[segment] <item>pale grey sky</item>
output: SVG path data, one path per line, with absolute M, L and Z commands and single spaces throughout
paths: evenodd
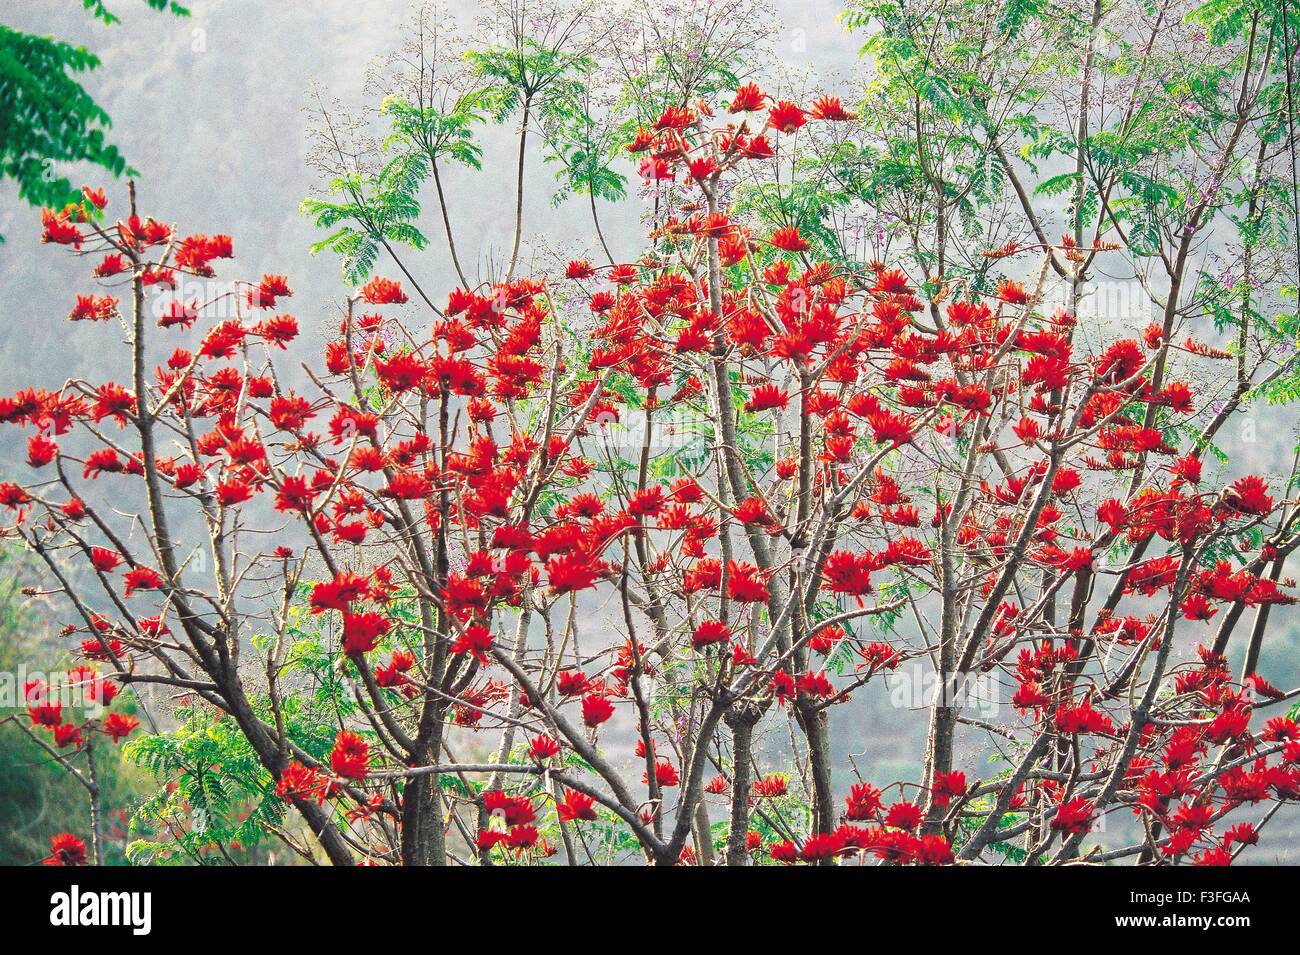
M 317 175 L 305 162 L 308 89 L 313 79 L 349 106 L 367 103 L 362 87 L 369 62 L 396 47 L 414 0 L 192 0 L 188 20 L 152 13 L 141 0 L 115 0 L 110 6 L 124 22 L 111 28 L 94 22 L 79 6 L 64 0 L 25 0 L 1 14 L 7 25 L 88 45 L 104 62 L 83 84 L 115 120 L 111 136 L 138 171 L 141 208 L 190 232 L 224 232 L 235 236 L 236 259 L 220 271 L 223 277 L 255 278 L 268 271 L 287 274 L 296 293 L 292 307 L 306 328 L 315 328 L 344 290 L 333 258 L 308 256 L 308 246 L 322 234 L 298 213 L 298 201 L 317 190 Z M 8 327 L 0 352 L 0 393 L 30 383 L 54 388 L 70 376 L 102 377 L 97 360 L 115 331 L 105 327 L 72 329 L 65 320 L 76 291 L 90 291 L 89 266 L 39 246 L 39 213 L 17 200 L 12 183 L 0 183 L 0 310 Z M 509 167 L 513 124 L 484 130 L 485 170 L 450 174 L 450 203 L 467 259 L 502 249 L 510 240 Z M 861 42 L 836 23 L 837 0 L 778 0 L 770 6 L 783 21 L 775 54 L 793 68 L 811 70 L 819 84 L 837 85 L 853 70 Z M 589 244 L 590 222 L 580 205 L 550 208 L 554 170 L 538 161 L 529 170 L 525 236 L 542 230 L 561 247 Z M 426 233 L 437 240 L 431 252 L 415 257 L 425 286 L 443 295 L 453 279 L 431 203 Z M 616 252 L 632 257 L 639 232 L 636 203 L 604 217 Z M 84 175 L 109 187 L 111 218 L 121 213 L 126 188 L 92 168 Z M 452 0 L 447 4 L 460 25 L 470 25 L 479 6 L 470 0 Z

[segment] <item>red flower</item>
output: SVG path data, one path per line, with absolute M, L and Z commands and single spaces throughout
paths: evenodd
M 100 547 L 91 547 L 90 552 L 91 561 L 95 569 L 103 573 L 112 573 L 122 562 L 121 555 L 115 551 Z
M 901 800 L 891 805 L 885 815 L 885 825 L 911 832 L 916 829 L 924 818 L 924 814 L 919 805 Z
M 376 682 L 382 687 L 394 688 L 405 686 L 408 682 L 405 674 L 414 666 L 415 660 L 411 653 L 404 651 L 395 651 L 392 656 L 388 665 L 375 668 Z
M 844 837 L 836 831 L 835 833 L 814 833 L 807 838 L 800 853 L 800 858 L 807 862 L 818 862 L 830 859 L 839 854 L 844 847 Z
M 1195 856 L 1193 864 L 1197 866 L 1231 866 L 1233 859 L 1231 851 L 1227 846 L 1220 846 L 1208 850 Z
M 664 159 L 647 156 L 640 161 L 637 170 L 639 176 L 648 183 L 661 180 L 670 180 L 674 178 L 674 173 L 668 162 Z
M 493 638 L 491 630 L 487 627 L 480 624 L 472 624 L 455 640 L 451 648 L 452 654 L 461 654 L 468 653 L 484 664 L 488 663 L 488 657 L 493 645 Z
M 275 793 L 282 798 L 294 798 L 313 799 L 318 803 L 323 803 L 327 793 L 327 785 L 317 771 L 295 760 L 289 763 L 280 775 Z
M 417 500 L 427 498 L 432 494 L 433 488 L 431 482 L 421 474 L 411 471 L 397 471 L 386 486 L 379 493 L 386 496 L 401 500 Z
M 777 228 L 773 233 L 771 239 L 772 244 L 775 248 L 787 251 L 796 252 L 807 251 L 810 247 L 808 242 L 802 238 L 797 228 L 792 226 Z
M 258 335 L 267 343 L 277 345 L 283 349 L 287 343 L 296 338 L 299 332 L 298 320 L 293 315 L 277 315 L 259 323 L 253 327 L 252 333 Z
M 133 717 L 117 713 L 110 713 L 104 720 L 101 728 L 104 733 L 113 739 L 114 743 L 120 743 L 121 739 L 128 735 L 139 726 L 138 720 Z
M 123 647 L 119 640 L 107 640 L 107 651 L 98 639 L 94 638 L 82 642 L 80 648 L 81 655 L 89 660 L 107 660 L 113 657 L 120 657 L 123 652 Z
M 1118 533 L 1125 525 L 1127 521 L 1127 513 L 1123 503 L 1115 499 L 1109 499 L 1097 508 L 1097 516 L 1099 520 L 1109 525 L 1112 533 Z
M 741 602 L 765 602 L 769 597 L 768 589 L 757 567 L 745 562 L 729 561 L 728 566 L 727 593 L 729 598 Z
M 246 482 L 239 480 L 230 480 L 219 483 L 214 490 L 218 503 L 224 507 L 232 507 L 250 500 L 254 494 L 253 487 Z
M 16 510 L 30 502 L 30 497 L 23 488 L 11 482 L 2 482 L 0 486 L 0 503 L 12 510 Z
M 1070 468 L 1062 467 L 1057 472 L 1053 480 L 1052 487 L 1053 493 L 1060 497 L 1077 489 L 1081 484 L 1081 478 L 1078 472 Z
M 265 274 L 258 285 L 247 293 L 247 299 L 250 307 L 273 309 L 279 297 L 289 297 L 293 294 L 287 283 L 287 279 L 283 275 Z
M 1223 494 L 1223 502 L 1230 508 L 1241 513 L 1259 515 L 1269 513 L 1273 507 L 1273 498 L 1267 494 L 1267 484 L 1262 478 L 1252 475 L 1240 479 L 1232 484 Z
M 581 553 L 573 552 L 550 560 L 545 564 L 551 588 L 557 593 L 581 590 L 593 587 L 596 575 L 595 569 Z
M 705 558 L 698 561 L 686 571 L 683 577 L 683 589 L 685 593 L 691 594 L 704 590 L 715 590 L 721 585 L 722 569 L 718 561 L 711 558 Z
M 519 825 L 511 828 L 507 833 L 504 842 L 510 848 L 515 849 L 517 853 L 533 847 L 538 842 L 539 832 L 535 827 L 528 825 Z
M 902 659 L 898 651 L 885 642 L 874 642 L 864 647 L 859 649 L 859 654 L 863 659 L 863 663 L 858 666 L 874 670 L 883 669 L 896 669 Z
M 43 231 L 41 241 L 47 243 L 71 245 L 78 250 L 85 238 L 75 224 L 70 223 L 65 215 L 55 213 L 51 210 L 43 209 L 41 214 L 42 218 Z
M 1230 846 L 1234 842 L 1243 845 L 1258 845 L 1259 837 L 1258 830 L 1250 823 L 1244 822 L 1231 827 L 1224 835 L 1223 844 L 1225 848 Z
M 1086 699 L 1077 705 L 1065 704 L 1057 709 L 1054 719 L 1056 729 L 1063 734 L 1069 735 L 1080 734 L 1112 734 L 1114 730 L 1111 720 L 1104 714 L 1093 709 L 1090 701 Z
M 51 462 L 59 450 L 57 443 L 52 440 L 44 434 L 34 434 L 28 440 L 28 463 L 35 468 L 43 467 Z
M 823 565 L 822 574 L 826 588 L 833 592 L 851 595 L 863 595 L 871 591 L 871 572 L 876 563 L 870 554 L 856 554 L 849 551 L 836 551 L 828 556 Z
M 368 303 L 373 305 L 396 304 L 403 304 L 409 301 L 398 282 L 375 275 L 361 290 L 361 297 Z
M 336 738 L 336 742 L 331 754 L 331 767 L 336 774 L 349 779 L 360 780 L 365 778 L 369 771 L 369 746 L 362 737 L 352 731 L 341 731 Z
M 1224 710 L 1213 719 L 1206 731 L 1206 735 L 1212 743 L 1223 744 L 1246 735 L 1249 727 L 1250 713 L 1245 707 L 1233 706 Z
M 867 783 L 854 784 L 846 801 L 846 818 L 853 821 L 865 821 L 877 818 L 882 808 L 881 793 L 879 789 Z
M 159 327 L 170 328 L 178 325 L 186 329 L 190 328 L 198 318 L 198 312 L 196 306 L 179 301 L 171 301 L 158 321 Z
M 820 673 L 806 673 L 799 677 L 796 684 L 798 691 L 809 696 L 826 698 L 833 694 L 833 688 L 825 674 Z
M 699 625 L 692 634 L 692 647 L 698 651 L 704 649 L 711 645 L 730 640 L 731 634 L 730 628 L 719 621 L 711 620 L 705 620 Z
M 50 842 L 51 855 L 43 860 L 43 864 L 49 866 L 78 866 L 85 865 L 87 861 L 86 846 L 83 840 L 67 831 L 51 837 Z
M 276 510 L 286 512 L 290 511 L 305 512 L 309 511 L 317 494 L 316 490 L 309 486 L 305 478 L 299 475 L 292 475 L 284 478 L 277 494 L 274 506 Z
M 1022 305 L 1028 303 L 1028 294 L 1021 283 L 1010 279 L 1003 279 L 998 284 L 995 293 L 998 299 L 1009 304 Z
M 1061 804 L 1051 820 L 1051 828 L 1072 835 L 1087 833 L 1091 829 L 1095 814 L 1093 804 L 1084 797 L 1076 797 Z
M 868 414 L 867 420 L 873 432 L 874 441 L 881 444 L 889 443 L 896 448 L 903 444 L 911 442 L 914 436 L 914 420 L 906 416 L 893 413 L 882 407 Z
M 782 703 L 786 700 L 794 697 L 797 691 L 795 679 L 783 668 L 779 668 L 773 675 L 770 686 L 773 693 L 777 700 Z
M 1218 613 L 1218 609 L 1211 607 L 1205 596 L 1199 593 L 1193 593 L 1181 604 L 1180 608 L 1185 618 L 1189 620 L 1198 620 L 1205 621 L 1210 619 Z
M 668 788 L 675 787 L 679 784 L 679 778 L 675 767 L 670 763 L 666 761 L 660 761 L 656 763 L 655 772 L 656 781 L 660 787 Z M 647 774 L 643 774 L 643 782 L 648 782 Z
M 536 761 L 541 762 L 558 755 L 562 749 L 556 740 L 549 736 L 539 734 L 530 741 L 529 756 Z
M 360 613 L 344 613 L 343 639 L 344 643 L 343 650 L 346 655 L 359 655 L 369 652 L 377 646 L 379 639 L 386 635 L 391 627 L 391 621 L 381 613 L 374 611 L 367 611 Z
M 788 101 L 782 100 L 772 107 L 769 114 L 769 124 L 783 133 L 792 133 L 804 125 L 807 120 L 805 112 L 794 104 Z
M 923 836 L 916 851 L 916 855 L 919 862 L 924 865 L 951 865 L 955 860 L 952 850 L 947 838 L 937 834 Z
M 967 792 L 967 786 L 965 774 L 960 771 L 953 771 L 949 773 L 936 775 L 935 781 L 932 791 L 932 800 L 934 805 L 942 808 L 948 806 L 952 798 L 959 798 Z
M 582 711 L 583 721 L 586 726 L 594 728 L 608 720 L 614 714 L 614 706 L 604 695 L 585 695 L 582 700 Z
M 586 675 L 579 671 L 563 670 L 557 674 L 557 692 L 563 696 L 576 696 L 585 692 L 589 684 Z
M 666 130 L 678 130 L 686 128 L 695 122 L 696 116 L 692 110 L 682 107 L 670 106 L 659 118 L 656 122 L 654 128 L 661 131 Z
M 34 687 L 29 684 L 23 700 L 28 703 L 27 712 L 33 726 L 43 726 L 53 729 L 60 725 L 62 718 L 62 706 L 59 702 L 45 699 L 46 688 L 42 686 Z
M 81 727 L 73 723 L 54 726 L 53 733 L 56 746 L 63 748 L 74 745 L 78 748 L 83 747 L 84 741 L 80 734 Z
M 798 861 L 799 855 L 799 850 L 793 843 L 787 840 L 783 840 L 772 845 L 769 849 L 769 856 L 775 861 L 787 864 L 792 864 Z
M 757 386 L 745 406 L 746 411 L 752 413 L 777 408 L 785 409 L 788 404 L 789 398 L 787 393 L 773 384 L 765 383 Z
M 1145 360 L 1140 347 L 1137 342 L 1130 338 L 1112 343 L 1095 362 L 1095 371 L 1098 379 L 1105 382 L 1118 383 L 1125 381 L 1135 375 L 1142 366 Z
M 750 497 L 738 505 L 734 512 L 735 518 L 743 524 L 748 524 L 764 526 L 775 523 L 775 519 L 767 510 L 764 501 L 758 497 Z
M 125 596 L 129 598 L 136 590 L 156 590 L 162 588 L 164 581 L 160 574 L 154 569 L 147 567 L 137 567 L 127 571 L 123 578 L 125 585 Z
M 756 135 L 743 144 L 738 141 L 737 146 L 742 149 L 746 158 L 753 159 L 764 159 L 773 157 L 775 153 L 769 140 L 764 135 Z
M 489 815 L 499 819 L 511 827 L 532 823 L 536 817 L 536 812 L 530 799 L 525 796 L 513 796 L 499 789 L 486 791 L 483 795 L 484 809 Z
M 1193 454 L 1188 454 L 1177 461 L 1171 469 L 1175 475 L 1193 484 L 1199 484 L 1202 474 L 1202 460 Z
M 565 823 L 579 820 L 594 821 L 598 818 L 593 798 L 573 790 L 567 790 L 563 800 L 558 802 L 556 806 L 558 818 Z
M 351 603 L 365 598 L 369 594 L 370 583 L 368 578 L 349 572 L 340 572 L 332 581 L 318 583 L 313 587 L 310 597 L 310 603 L 313 613 L 320 613 L 326 610 L 346 611 Z
M 814 101 L 812 113 L 814 119 L 830 121 L 848 121 L 856 118 L 854 114 L 846 111 L 838 97 L 823 96 Z
M 764 103 L 767 98 L 765 93 L 754 82 L 748 82 L 738 87 L 734 97 L 728 108 L 729 113 L 746 112 L 753 112 L 762 109 Z
M 429 372 L 429 365 L 409 352 L 400 352 L 387 361 L 375 361 L 375 370 L 382 383 L 391 391 L 399 393 L 416 387 L 424 381 Z
M 657 486 L 635 491 L 629 499 L 627 509 L 629 514 L 636 516 L 654 516 L 659 514 L 665 505 L 662 488 Z

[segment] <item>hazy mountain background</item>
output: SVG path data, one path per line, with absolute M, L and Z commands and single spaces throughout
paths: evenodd
M 234 236 L 237 259 L 221 273 L 254 279 L 267 271 L 287 274 L 296 293 L 291 309 L 308 328 L 343 293 L 336 260 L 306 251 L 322 234 L 298 213 L 298 201 L 319 189 L 319 176 L 308 162 L 309 87 L 313 81 L 350 108 L 374 104 L 363 93 L 366 69 L 376 57 L 396 49 L 412 0 L 193 0 L 190 19 L 157 14 L 136 0 L 119 0 L 110 6 L 124 21 L 117 27 L 98 25 L 77 4 L 51 0 L 4 4 L 3 21 L 15 28 L 85 44 L 104 62 L 83 84 L 115 120 L 111 136 L 138 172 L 141 209 L 188 232 L 225 232 Z M 87 290 L 84 265 L 40 247 L 38 212 L 18 201 L 11 183 L 0 186 L 0 311 L 7 325 L 0 357 L 0 383 L 57 385 L 70 376 L 94 376 L 109 327 L 74 331 L 64 322 L 75 292 Z M 483 128 L 484 171 L 449 170 L 449 201 L 466 261 L 509 250 L 513 212 L 510 167 L 516 123 Z M 787 22 L 776 45 L 776 54 L 793 68 L 808 68 L 828 80 L 853 70 L 860 42 L 835 24 L 835 0 L 780 0 L 771 6 Z M 586 248 L 591 227 L 584 199 L 551 209 L 554 170 L 538 160 L 528 168 L 525 239 L 545 229 L 550 245 Z M 453 278 L 439 223 L 430 220 L 424 230 L 435 240 L 433 252 L 417 257 L 420 283 L 442 294 Z M 630 199 L 625 210 L 602 213 L 614 252 L 629 255 L 638 247 L 638 202 Z M 121 214 L 125 186 L 89 169 L 91 183 L 108 185 L 111 215 Z M 469 0 L 450 0 L 448 8 L 462 28 L 471 26 L 477 5 Z

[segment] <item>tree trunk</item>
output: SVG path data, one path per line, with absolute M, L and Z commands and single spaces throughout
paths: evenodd
M 446 863 L 445 835 L 440 784 L 437 773 L 426 773 L 409 780 L 403 793 L 401 855 L 402 864 L 408 866 L 440 866 Z M 420 747 L 414 758 L 414 765 L 433 765 L 441 751 L 443 722 L 441 708 L 438 708 L 431 727 L 419 742 Z

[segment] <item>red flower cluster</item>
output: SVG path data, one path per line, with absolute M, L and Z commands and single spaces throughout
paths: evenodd
M 810 809 L 765 855 L 778 862 L 936 864 L 985 859 L 1010 831 L 1032 833 L 1049 859 L 1072 860 L 1097 819 L 1122 804 L 1145 816 L 1159 854 L 1214 864 L 1259 838 L 1251 825 L 1225 821 L 1237 807 L 1300 796 L 1300 732 L 1284 717 L 1258 728 L 1255 714 L 1282 696 L 1256 673 L 1234 681 L 1218 644 L 1190 664 L 1180 645 L 1188 624 L 1293 602 L 1282 566 L 1295 544 L 1278 512 L 1281 494 L 1256 475 L 1225 477 L 1216 491 L 1203 472 L 1196 364 L 1220 360 L 1211 346 L 1172 348 L 1167 327 L 1116 341 L 1077 333 L 1075 315 L 1043 312 L 1041 290 L 992 266 L 1029 252 L 1013 244 L 994 251 L 978 283 L 846 258 L 807 222 L 762 223 L 731 202 L 731 182 L 853 116 L 831 96 L 802 106 L 746 84 L 722 101 L 671 107 L 627 146 L 660 191 L 648 251 L 634 263 L 569 262 L 560 277 L 506 279 L 448 291 L 419 333 L 397 313 L 433 299 L 378 275 L 351 294 L 302 395 L 276 367 L 299 337 L 299 321 L 279 309 L 293 287 L 274 273 L 209 302 L 177 294 L 178 276 L 210 277 L 234 249 L 228 236 L 181 235 L 145 216 L 102 227 L 67 210 L 43 215 L 44 241 L 95 254 L 94 279 L 130 284 L 132 296 L 77 295 L 73 319 L 123 318 L 138 340 L 120 380 L 0 398 L 0 422 L 21 430 L 35 480 L 0 482 L 6 535 L 81 565 L 100 599 L 74 601 L 73 645 L 132 680 L 142 673 L 223 708 L 336 862 L 350 860 L 361 837 L 371 858 L 428 861 L 452 818 L 482 859 L 529 860 L 550 854 L 546 826 L 595 821 L 599 802 L 649 859 L 669 865 L 691 857 L 696 817 L 716 795 L 732 820 L 795 799 Z M 938 731 L 923 779 L 899 781 L 894 803 L 860 781 L 837 816 L 826 739 L 833 711 L 905 665 L 939 665 L 943 684 L 1004 675 L 1014 680 L 1016 783 L 954 769 L 955 707 L 917 699 Z M 303 670 L 323 688 L 354 682 L 347 719 L 298 740 L 284 701 Z M 759 721 L 788 720 L 818 772 L 789 775 L 740 765 Z M 135 731 L 133 716 L 69 723 L 59 702 L 28 699 L 28 721 L 68 750 Z M 463 734 L 494 732 L 486 788 L 440 786 L 434 774 L 460 745 L 442 735 L 452 724 Z M 181 546 L 172 523 L 181 510 L 212 538 L 201 568 Z M 728 842 L 730 857 L 763 856 L 747 826 Z M 249 640 L 267 658 L 248 682 L 237 666 Z M 169 341 L 158 366 L 145 367 L 145 333 Z M 611 753 L 629 730 L 637 755 Z M 51 857 L 76 859 L 75 836 Z

